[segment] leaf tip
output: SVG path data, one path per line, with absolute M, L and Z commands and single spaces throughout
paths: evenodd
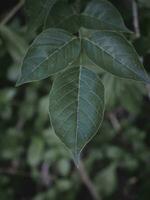
M 135 33 L 129 29 L 125 26 L 125 31 L 127 34 L 131 34 L 131 35 Z
M 16 82 L 15 87 L 18 87 L 26 83 L 30 82 L 28 79 L 22 76 L 19 76 L 18 80 Z
M 15 87 L 19 87 L 21 84 L 17 82 L 16 81 Z
M 22 85 L 23 83 L 23 79 L 22 81 L 21 77 L 19 77 L 15 85 L 15 87 L 18 87 Z
M 18 79 L 15 85 L 15 87 L 18 87 L 26 83 L 28 83 L 28 81 L 26 81 L 23 79 Z

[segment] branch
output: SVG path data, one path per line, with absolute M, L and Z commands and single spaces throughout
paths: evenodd
M 96 190 L 94 185 L 93 184 L 88 175 L 86 172 L 85 168 L 82 162 L 83 161 L 80 161 L 79 166 L 78 168 L 77 168 L 80 175 L 80 177 L 85 185 L 89 191 L 90 193 L 93 198 L 93 200 L 101 200 L 101 199 L 98 194 Z
M 8 23 L 20 9 L 21 9 L 25 2 L 25 0 L 20 0 L 20 2 L 10 11 L 6 17 L 2 20 L 1 25 L 4 25 Z
M 135 0 L 132 0 L 132 6 L 133 20 L 133 24 L 135 33 L 135 37 L 138 38 L 140 37 L 140 33 L 139 20 L 138 12 L 138 8 L 137 4 Z
M 140 32 L 139 21 L 138 12 L 138 8 L 137 4 L 135 0 L 132 0 L 132 6 L 133 18 L 133 22 L 135 34 L 136 38 L 139 38 L 141 34 Z M 150 101 L 150 84 L 146 84 L 146 89 L 148 93 L 148 97 Z M 143 58 L 141 58 L 141 59 L 143 63 Z

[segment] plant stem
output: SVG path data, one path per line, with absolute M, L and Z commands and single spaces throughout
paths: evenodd
M 137 4 L 135 0 L 132 0 L 132 6 L 133 18 L 133 22 L 135 34 L 136 39 L 138 39 L 140 37 L 141 33 L 140 32 L 139 19 L 138 12 L 138 8 Z M 146 89 L 148 93 L 148 97 L 150 101 L 150 84 L 146 84 Z M 142 59 L 143 61 L 143 58 Z
M 139 20 L 138 12 L 138 8 L 137 4 L 135 0 L 132 0 L 132 6 L 133 20 L 133 24 L 136 38 L 139 38 L 140 37 L 140 33 Z
M 20 0 L 18 4 L 10 11 L 6 17 L 2 20 L 1 25 L 4 25 L 8 23 L 20 9 L 21 7 L 22 9 L 23 4 L 24 6 L 25 0 Z
M 80 177 L 83 182 L 89 191 L 91 195 L 93 198 L 93 200 L 101 200 L 101 199 L 96 190 L 95 187 L 90 179 L 90 178 L 86 172 L 84 165 L 82 161 L 80 161 L 78 168 L 77 168 L 80 175 Z

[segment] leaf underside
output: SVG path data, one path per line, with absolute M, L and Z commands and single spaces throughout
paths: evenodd
M 50 103 L 49 107 L 51 122 L 56 134 L 61 140 L 71 151 L 76 162 L 77 162 L 81 151 L 86 144 L 96 133 L 101 123 L 103 117 L 104 105 L 104 88 L 102 83 L 98 76 L 93 72 L 82 65 L 78 65 L 65 70 L 58 75 L 54 81 L 53 86 L 50 93 Z

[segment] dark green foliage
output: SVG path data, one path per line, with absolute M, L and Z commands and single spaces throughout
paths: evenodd
M 146 73 L 142 64 L 134 48 L 125 38 L 120 32 L 131 33 L 125 26 L 122 18 L 120 14 L 112 4 L 106 0 L 94 0 L 86 4 L 83 12 L 75 9 L 75 4 L 69 4 L 66 2 L 59 2 L 55 4 L 56 1 L 38 2 L 37 4 L 38 8 L 34 8 L 37 12 L 41 3 L 41 9 L 38 16 L 30 16 L 31 20 L 37 20 L 40 16 L 41 24 L 45 30 L 34 40 L 27 52 L 23 61 L 20 77 L 17 82 L 17 86 L 21 85 L 28 82 L 41 80 L 53 75 L 55 75 L 55 80 L 54 89 L 50 91 L 50 101 L 49 112 L 52 125 L 57 135 L 70 150 L 75 160 L 79 157 L 80 153 L 83 148 L 97 132 L 102 120 L 105 101 L 104 96 L 105 91 L 100 80 L 93 75 L 91 62 L 108 72 L 119 77 L 150 83 L 150 79 Z M 90 61 L 84 64 L 82 57 L 83 51 Z M 57 79 L 57 73 L 62 72 L 60 71 L 64 70 L 62 74 Z M 74 67 L 78 72 L 78 78 L 75 71 L 75 77 L 74 75 Z M 74 35 L 64 30 L 63 29 L 70 31 L 75 34 Z M 44 12 L 46 17 L 46 19 L 42 18 Z M 53 16 L 49 16 L 52 10 Z M 65 27 L 70 27 L 74 29 L 72 30 Z M 75 62 L 79 63 L 79 65 L 73 64 Z M 35 2 L 30 1 L 30 3 L 36 4 Z M 29 4 L 32 9 L 33 4 Z M 35 13 L 29 9 L 30 13 Z M 80 6 L 80 2 L 78 2 L 78 6 Z M 59 5 L 61 8 L 59 11 Z
M 131 51 L 131 56 L 129 60 L 132 64 L 131 68 L 136 70 L 130 71 L 130 78 L 141 79 L 147 79 L 141 65 L 137 55 L 133 49 L 132 43 L 142 58 L 149 75 L 150 58 L 149 60 L 150 47 L 149 43 L 150 39 L 150 16 L 149 1 L 141 0 L 137 1 L 139 8 L 139 19 L 141 31 L 141 37 L 133 40 L 134 37 L 128 33 L 122 36 L 122 30 L 117 33 L 111 30 L 107 32 L 98 30 L 95 34 L 92 30 L 82 29 L 78 35 L 79 24 L 77 19 L 73 25 L 73 18 L 61 25 L 62 27 L 55 26 L 60 16 L 62 19 L 65 12 L 68 16 L 72 11 L 66 8 L 70 7 L 77 13 L 83 13 L 87 10 L 86 6 L 91 4 L 90 0 L 88 1 L 82 1 L 80 6 L 73 0 L 63 0 L 55 3 L 50 12 L 49 18 L 53 19 L 54 25 L 51 20 L 47 24 L 41 17 L 40 23 L 32 29 L 29 29 L 34 22 L 28 21 L 24 25 L 23 9 L 15 15 L 8 24 L 0 25 L 0 200 L 58 200 L 62 199 L 69 200 L 83 199 L 90 200 L 94 200 L 84 183 L 82 177 L 77 172 L 65 147 L 56 136 L 49 122 L 49 100 L 50 102 L 50 112 L 55 112 L 63 106 L 67 105 L 72 100 L 77 98 L 79 91 L 75 83 L 79 81 L 79 73 L 84 76 L 80 84 L 82 92 L 89 87 L 91 88 L 85 92 L 81 93 L 80 98 L 85 97 L 92 102 L 90 92 L 96 90 L 102 101 L 97 101 L 93 99 L 94 104 L 100 112 L 96 112 L 93 107 L 88 106 L 86 102 L 80 100 L 78 103 L 84 105 L 80 108 L 85 112 L 89 112 L 87 116 L 83 115 L 81 120 L 78 123 L 86 120 L 87 124 L 83 130 L 92 128 L 92 132 L 85 132 L 87 137 L 95 135 L 95 130 L 88 121 L 91 116 L 98 125 L 100 124 L 103 111 L 103 99 L 105 99 L 105 113 L 103 122 L 98 133 L 83 152 L 82 159 L 88 174 L 93 183 L 98 194 L 102 200 L 150 200 L 150 169 L 149 165 L 150 155 L 150 119 L 149 115 L 150 111 L 150 103 L 148 95 L 148 89 L 150 85 L 139 82 L 114 76 L 105 69 L 104 63 L 110 64 L 114 62 L 112 56 L 106 60 L 107 55 L 100 59 L 111 48 L 106 48 L 106 52 L 102 50 L 94 51 L 98 47 L 93 46 L 92 54 L 89 54 L 89 47 L 94 40 L 100 49 L 102 46 L 96 38 L 104 33 L 108 40 L 108 34 L 112 37 L 109 47 L 112 45 L 113 37 L 121 38 Z M 52 43 L 52 51 L 56 51 L 54 64 L 60 62 L 59 69 L 64 69 L 59 73 L 51 76 L 52 72 L 45 76 L 50 78 L 45 80 L 18 87 L 14 87 L 23 57 L 25 53 L 36 36 L 45 32 L 46 27 L 53 31 L 57 30 L 57 34 L 54 34 L 58 43 Z M 60 50 L 59 41 L 57 37 L 58 31 L 57 27 L 66 29 L 60 32 L 64 34 L 67 40 L 72 38 L 76 47 L 75 51 L 66 50 L 61 58 L 61 62 L 55 58 Z M 55 105 L 54 93 L 59 85 L 72 80 L 76 78 L 66 91 L 74 89 L 70 97 L 64 99 L 66 104 Z M 132 18 L 132 11 L 124 7 L 127 1 L 110 1 L 114 3 L 119 2 L 120 11 L 124 10 L 127 26 L 131 28 Z M 61 132 L 57 133 L 57 129 L 62 121 L 55 117 L 53 124 L 54 124 L 57 135 L 65 133 L 65 129 L 61 129 Z M 36 42 L 33 43 L 39 51 L 40 57 L 46 53 L 50 54 L 49 47 L 43 47 L 45 51 L 39 48 Z M 80 22 L 84 23 L 84 28 L 93 28 L 94 24 L 90 19 L 89 25 L 83 17 Z M 56 93 L 58 100 L 61 100 L 65 91 L 61 89 L 61 93 Z M 64 63 L 66 55 L 69 53 L 69 66 Z M 2 13 L 1 20 L 5 16 L 8 10 L 6 8 Z M 53 14 L 57 9 L 62 11 L 59 16 Z M 73 109 L 69 110 L 70 115 L 72 110 L 76 111 L 77 104 L 74 104 Z M 26 82 L 39 79 L 32 76 Z M 71 76 L 67 75 L 69 71 L 77 71 Z M 103 84 L 106 92 L 103 98 Z M 34 67 L 33 63 L 39 60 L 32 60 L 31 66 Z M 66 123 L 63 127 L 65 128 L 71 125 Z M 114 65 L 114 70 L 119 73 L 123 73 L 115 69 L 116 65 Z M 92 77 L 92 81 L 87 81 L 89 77 Z M 101 86 L 96 89 L 99 81 Z M 100 27 L 99 21 L 97 21 L 97 27 Z M 72 120 L 69 116 L 68 123 Z M 126 35 L 130 42 L 125 39 Z M 113 50 L 114 55 L 118 52 Z M 78 59 L 72 60 L 74 56 Z M 98 80 L 95 84 L 93 80 Z M 63 117 L 68 114 L 64 113 Z M 83 146 L 85 141 L 80 145 Z M 138 73 L 134 72 L 138 69 Z M 72 122 L 77 122 L 76 119 Z

